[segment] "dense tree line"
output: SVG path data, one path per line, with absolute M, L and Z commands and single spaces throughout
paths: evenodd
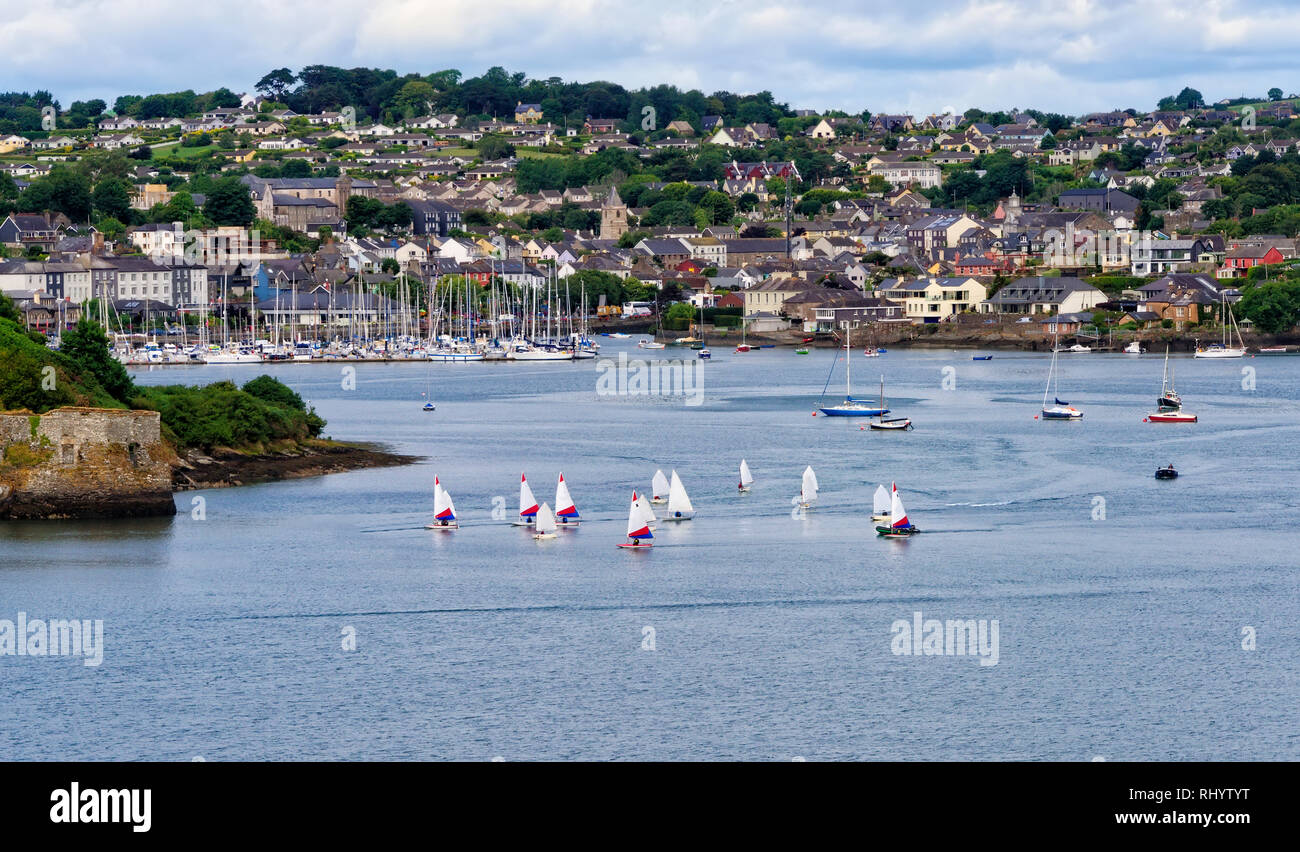
M 465 78 L 459 70 L 449 69 L 425 75 L 411 73 L 399 76 L 395 71 L 367 68 L 346 69 L 327 65 L 309 65 L 296 74 L 286 68 L 272 70 L 257 83 L 256 90 L 300 113 L 336 112 L 351 105 L 360 116 L 378 120 L 396 120 L 408 116 L 444 112 L 470 117 L 512 119 L 517 103 L 539 104 L 547 121 L 581 125 L 586 117 L 620 120 L 625 131 L 656 131 L 677 119 L 689 122 L 698 133 L 704 115 L 721 115 L 729 124 L 766 123 L 775 126 L 779 120 L 793 116 L 787 105 L 776 102 L 771 92 L 743 95 L 719 90 L 708 96 L 697 90 L 684 91 L 668 84 L 633 90 L 608 81 L 564 82 L 561 78 L 531 79 L 523 72 L 509 72 L 497 65 L 478 77 Z

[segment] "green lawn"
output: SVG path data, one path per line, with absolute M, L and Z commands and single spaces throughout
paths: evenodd
M 182 159 L 193 159 L 198 158 L 210 152 L 216 152 L 220 150 L 216 144 L 199 147 L 180 147 L 179 142 L 175 142 L 162 145 L 153 149 L 155 153 L 175 156 Z
M 1285 99 L 1273 102 L 1267 101 L 1261 101 L 1248 104 L 1240 104 L 1227 107 L 1228 110 L 1238 112 L 1249 106 L 1258 109 L 1284 103 L 1291 103 L 1293 107 L 1300 108 L 1300 98 L 1294 99 Z

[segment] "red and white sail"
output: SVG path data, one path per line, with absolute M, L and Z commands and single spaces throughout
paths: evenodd
M 638 505 L 641 511 L 642 519 L 645 523 L 647 527 L 653 530 L 657 520 L 650 502 L 642 495 L 633 492 L 633 502 Z
M 579 514 L 570 493 L 566 482 L 561 472 L 558 480 L 555 500 L 557 509 L 555 513 L 557 518 L 562 522 L 573 522 L 579 520 Z
M 521 472 L 520 499 L 520 505 L 519 516 L 522 521 L 529 522 L 535 520 L 539 510 L 539 507 L 524 474 Z
M 435 518 L 440 521 L 452 521 L 456 520 L 455 509 L 454 504 L 450 495 L 441 485 L 439 478 L 435 475 Z
M 891 501 L 891 528 L 905 528 L 911 526 L 904 508 L 895 483 L 891 483 L 892 490 Z
M 627 531 L 628 538 L 634 540 L 648 540 L 653 538 L 653 534 L 645 520 L 644 513 L 639 504 L 637 496 L 634 492 L 630 507 Z

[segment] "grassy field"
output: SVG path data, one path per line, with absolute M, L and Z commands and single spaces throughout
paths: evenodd
M 181 147 L 178 142 L 161 145 L 153 149 L 156 154 L 173 156 L 183 159 L 196 159 L 210 152 L 217 152 L 220 148 L 215 144 L 199 147 Z
M 1261 108 L 1273 106 L 1283 103 L 1291 103 L 1293 107 L 1300 108 L 1300 98 L 1286 99 L 1278 101 L 1260 101 L 1247 104 L 1234 105 L 1226 108 L 1231 111 L 1239 112 L 1247 107 L 1252 107 L 1257 110 Z

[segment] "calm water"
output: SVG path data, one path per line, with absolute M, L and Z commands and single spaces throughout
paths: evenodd
M 1198 425 L 1143 424 L 1160 386 L 1161 358 L 1095 354 L 1063 357 L 1061 396 L 1087 412 L 1083 423 L 1037 423 L 1047 356 L 998 352 L 991 362 L 972 362 L 970 351 L 896 351 L 876 360 L 854 357 L 856 395 L 874 397 L 883 371 L 890 406 L 918 424 L 906 435 L 860 431 L 858 421 L 810 416 L 836 353 L 767 350 L 738 356 L 720 346 L 704 374 L 704 404 L 596 395 L 596 365 L 356 365 L 356 390 L 343 390 L 340 364 L 155 369 L 136 381 L 196 383 L 272 372 L 316 404 L 334 438 L 378 441 L 428 460 L 415 466 L 179 496 L 176 519 L 109 523 L 37 523 L 0 526 L 0 616 L 104 619 L 106 651 L 98 669 L 71 658 L 0 657 L 0 759 L 750 759 L 1300 760 L 1296 448 L 1300 431 L 1300 357 L 1215 362 L 1177 359 L 1177 385 Z M 926 618 L 999 620 L 999 664 L 981 667 L 973 657 L 894 656 L 890 625 L 920 609 Z M 655 468 L 679 470 L 699 513 L 688 525 L 661 524 L 652 553 L 620 552 L 631 489 L 647 488 Z M 523 469 L 540 500 L 553 502 L 555 477 L 563 469 L 585 523 L 545 544 L 493 517 L 494 499 L 513 517 Z M 874 486 L 893 479 L 922 535 L 904 542 L 877 540 L 868 517 Z M 427 532 L 435 471 L 451 491 L 464 526 L 454 534 Z M 811 463 L 822 483 L 820 506 L 804 518 L 790 515 L 802 468 Z M 748 497 L 734 493 L 741 456 L 758 479 Z M 1183 476 L 1157 483 L 1153 469 L 1173 461 Z M 1242 650 L 1242 627 L 1256 629 L 1258 649 Z M 206 520 L 191 517 L 192 497 L 205 498 Z M 419 411 L 430 381 L 438 412 Z M 355 629 L 356 651 L 341 648 L 344 629 Z M 637 349 L 606 339 L 604 355 Z M 653 627 L 654 651 L 643 650 L 644 627 Z

